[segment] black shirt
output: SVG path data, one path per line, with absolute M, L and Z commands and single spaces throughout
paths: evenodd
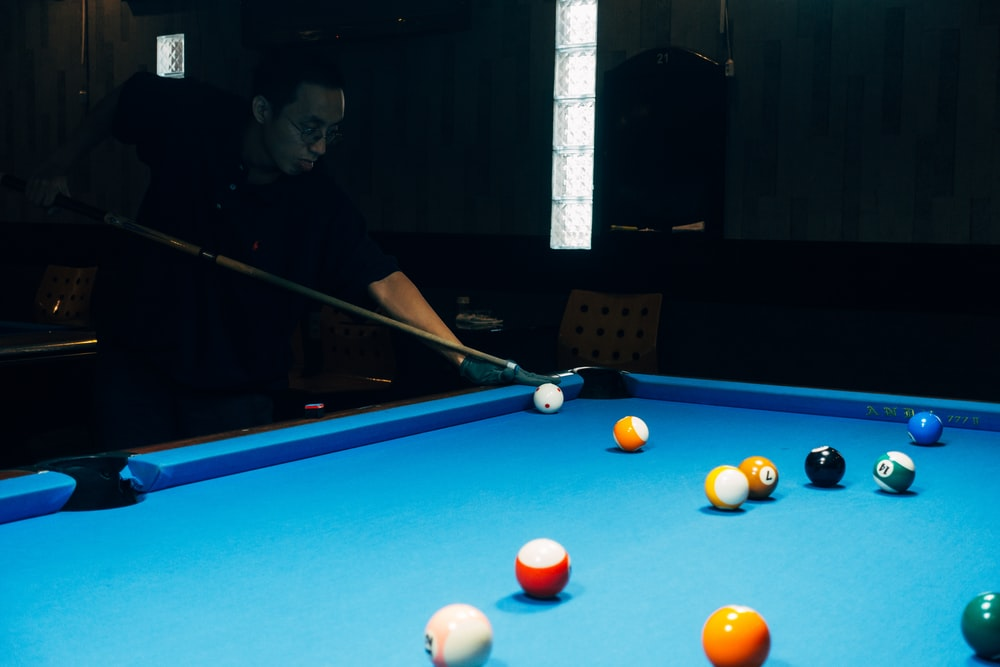
M 113 135 L 122 142 L 135 145 L 139 159 L 150 167 L 150 182 L 136 219 L 140 224 L 303 285 L 355 302 L 364 298 L 367 285 L 398 270 L 394 259 L 384 254 L 368 236 L 363 218 L 318 162 L 313 171 L 262 186 L 249 185 L 241 159 L 242 135 L 250 113 L 250 101 L 190 80 L 166 79 L 140 72 L 124 84 L 113 122 Z M 309 303 L 304 297 L 123 231 L 102 263 L 93 303 L 101 341 L 140 352 L 177 383 L 199 389 L 246 390 L 274 388 L 285 384 L 290 360 L 290 337 Z

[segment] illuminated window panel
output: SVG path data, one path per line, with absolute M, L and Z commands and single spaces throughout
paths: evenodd
M 156 38 L 156 71 L 158 76 L 170 78 L 183 78 L 185 71 L 184 44 L 184 34 L 161 35 Z
M 597 0 L 558 0 L 556 11 L 555 67 L 553 102 L 552 200 L 550 246 L 555 249 L 587 249 L 591 248 L 593 209 L 595 98 L 596 80 Z

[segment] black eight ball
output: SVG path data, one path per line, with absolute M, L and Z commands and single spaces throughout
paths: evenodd
M 844 476 L 846 468 L 846 462 L 842 455 L 834 448 L 827 446 L 812 449 L 805 459 L 805 471 L 810 480 L 815 486 L 824 487 L 832 487 L 837 485 Z

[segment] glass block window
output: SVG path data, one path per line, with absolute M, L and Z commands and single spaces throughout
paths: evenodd
M 554 249 L 590 249 L 593 207 L 593 174 L 596 77 L 597 0 L 557 0 L 553 111 L 552 203 L 550 245 Z
M 170 78 L 183 78 L 185 70 L 184 45 L 184 34 L 173 34 L 157 36 L 156 51 L 156 61 L 157 75 Z

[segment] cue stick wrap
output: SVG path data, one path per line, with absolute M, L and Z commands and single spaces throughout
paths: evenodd
M 63 195 L 57 195 L 54 205 L 83 215 L 172 248 L 181 252 L 208 260 L 222 267 L 302 295 L 319 302 L 399 330 L 422 339 L 432 344 L 489 362 L 500 367 L 517 370 L 517 364 L 446 339 L 413 326 L 358 306 L 223 255 L 217 255 L 191 243 L 139 224 L 127 218 L 97 208 Z M 23 179 L 0 172 L 0 184 L 23 194 L 26 190 L 26 183 Z

